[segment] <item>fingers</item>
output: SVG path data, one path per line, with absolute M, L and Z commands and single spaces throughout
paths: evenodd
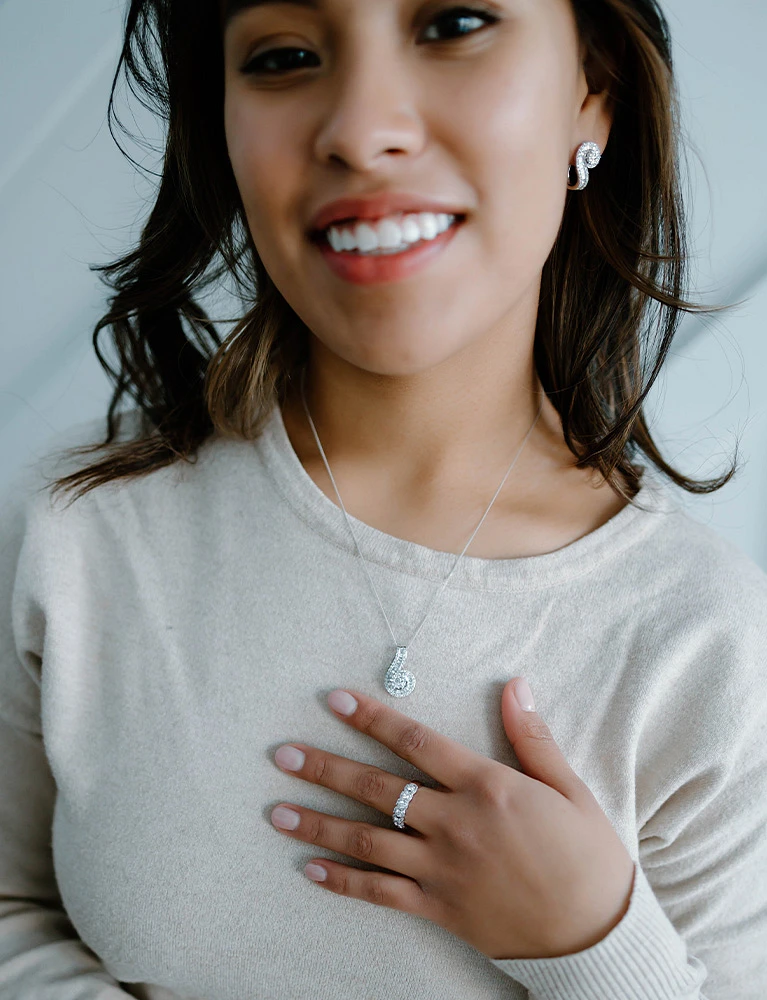
M 417 882 L 405 877 L 384 873 L 363 871 L 322 858 L 316 858 L 311 862 L 313 874 L 319 874 L 313 866 L 321 866 L 327 873 L 327 877 L 318 883 L 327 889 L 340 895 L 352 897 L 430 919 L 430 901 Z
M 357 704 L 353 711 L 345 715 L 333 709 L 337 716 L 356 728 L 386 746 L 401 758 L 410 762 L 448 788 L 457 789 L 468 782 L 478 767 L 484 766 L 487 762 L 486 757 L 382 702 L 367 695 L 355 691 L 347 692 Z
M 377 767 L 356 761 L 302 744 L 296 743 L 288 746 L 300 750 L 305 756 L 299 767 L 288 768 L 285 763 L 298 763 L 296 756 L 279 749 L 275 755 L 275 762 L 285 771 L 312 783 L 330 788 L 358 801 L 375 808 L 391 818 L 394 807 L 408 780 Z M 441 820 L 446 793 L 425 787 L 420 785 L 407 807 L 405 825 L 425 835 L 435 832 Z
M 399 872 L 412 878 L 423 877 L 428 870 L 429 856 L 425 840 L 417 835 L 411 835 L 395 829 L 387 829 L 363 822 L 352 821 L 284 802 L 272 811 L 272 822 L 282 832 L 291 837 L 384 868 Z M 291 813 L 297 815 L 298 820 L 292 817 Z

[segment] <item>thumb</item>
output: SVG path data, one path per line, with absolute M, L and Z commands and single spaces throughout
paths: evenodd
M 529 685 L 524 677 L 515 677 L 507 683 L 502 694 L 502 714 L 505 731 L 525 774 L 543 782 L 574 801 L 585 786 L 570 766 L 553 737 L 549 728 L 536 711 Z

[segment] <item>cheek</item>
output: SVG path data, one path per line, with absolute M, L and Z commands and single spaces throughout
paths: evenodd
M 234 98 L 225 102 L 224 116 L 228 151 L 235 178 L 242 198 L 253 239 L 259 245 L 284 224 L 280 207 L 286 202 L 281 196 L 282 191 L 287 196 L 291 189 L 292 174 L 296 169 L 299 159 L 297 151 L 289 146 L 289 138 L 293 132 L 283 117 L 278 121 L 270 121 L 270 115 L 261 108 L 256 109 L 251 102 Z
M 253 141 L 248 122 L 248 117 L 244 103 L 227 93 L 224 104 L 224 123 L 227 146 L 230 161 L 235 177 L 244 197 L 243 182 L 246 175 L 246 163 L 248 156 L 249 148 Z
M 559 231 L 566 195 L 566 182 L 571 130 L 571 89 L 556 61 L 541 54 L 541 47 L 529 46 L 537 59 L 504 56 L 455 95 L 453 120 L 462 122 L 462 135 L 468 171 L 482 210 L 483 241 L 506 271 L 532 278 L 543 266 Z

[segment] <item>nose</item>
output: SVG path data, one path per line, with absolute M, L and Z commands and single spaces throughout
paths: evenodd
M 379 36 L 378 43 L 365 46 L 362 54 L 347 57 L 345 63 L 337 66 L 329 89 L 330 94 L 315 141 L 315 155 L 321 163 L 342 163 L 355 170 L 365 171 L 380 165 L 379 157 L 418 153 L 424 143 L 425 131 L 420 111 L 417 105 L 416 92 L 402 55 L 382 45 Z

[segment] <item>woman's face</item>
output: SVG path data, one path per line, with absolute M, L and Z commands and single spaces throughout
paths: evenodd
M 224 30 L 226 136 L 231 163 L 240 190 L 254 244 L 272 280 L 293 309 L 327 348 L 356 367 L 380 374 L 401 375 L 425 371 L 494 334 L 531 343 L 541 271 L 557 235 L 566 199 L 567 169 L 580 142 L 592 140 L 605 148 L 609 127 L 602 96 L 588 94 L 571 0 L 498 0 L 460 5 L 444 0 L 302 0 L 250 4 L 228 0 L 233 13 Z M 314 215 L 330 201 L 384 191 L 414 194 L 460 210 L 466 218 L 409 271 L 400 264 L 381 277 L 381 256 L 365 265 L 376 280 L 363 282 L 341 276 L 308 234 Z

